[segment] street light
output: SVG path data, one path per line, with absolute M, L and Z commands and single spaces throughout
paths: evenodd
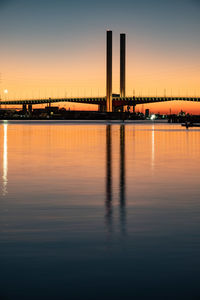
M 4 88 L 5 100 L 7 100 L 6 97 L 7 93 L 8 95 L 8 91 L 9 90 L 5 89 Z M 6 104 L 5 107 L 6 109 Z

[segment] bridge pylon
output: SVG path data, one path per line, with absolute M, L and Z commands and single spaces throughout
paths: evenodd
M 107 112 L 112 112 L 112 31 L 108 30 L 110 31 L 107 31 L 107 43 L 106 68 L 106 106 Z
M 120 97 L 125 97 L 125 87 L 126 83 L 125 78 L 126 73 L 125 75 L 126 64 L 126 34 L 122 33 L 120 35 Z M 124 111 L 124 107 L 123 105 L 121 110 Z
M 125 71 L 126 67 L 126 34 L 122 33 L 120 35 L 120 97 L 125 97 L 125 87 L 126 81 L 125 79 L 126 75 Z

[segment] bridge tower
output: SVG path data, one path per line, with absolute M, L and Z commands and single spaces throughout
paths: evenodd
M 107 112 L 112 112 L 112 31 L 108 30 L 110 31 L 107 31 L 107 43 L 106 68 L 106 104 Z
M 125 93 L 126 75 L 126 69 L 125 71 L 126 65 L 126 35 L 123 33 L 121 33 L 120 36 L 120 97 L 125 97 Z

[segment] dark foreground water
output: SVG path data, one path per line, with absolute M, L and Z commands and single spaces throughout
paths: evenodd
M 0 275 L 0 299 L 14 300 L 33 299 L 110 299 L 189 299 L 200 299 L 200 144 L 200 131 L 196 129 L 187 131 L 179 125 L 140 124 L 126 125 L 51 123 L 16 123 L 0 123 Z

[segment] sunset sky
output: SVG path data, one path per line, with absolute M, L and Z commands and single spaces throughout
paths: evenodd
M 46 97 L 105 96 L 105 63 L 106 59 L 105 52 L 106 45 L 105 40 L 107 28 L 113 30 L 113 93 L 119 93 L 119 34 L 124 31 L 127 35 L 127 53 L 126 94 L 132 96 L 135 90 L 135 95 L 164 95 L 164 89 L 167 95 L 184 96 L 200 96 L 200 41 L 199 30 L 200 20 L 200 0 L 126 0 L 122 1 L 116 0 L 99 1 L 85 0 L 66 1 L 62 0 L 0 0 L 0 90 L 2 99 L 31 98 Z M 182 103 L 154 104 L 148 106 L 153 111 L 158 112 L 182 109 L 194 113 L 200 113 L 200 103 Z M 88 109 L 88 105 L 84 106 L 71 104 L 71 108 Z M 8 94 L 4 94 L 4 89 L 8 89 Z M 70 105 L 65 103 L 66 108 Z M 143 108 L 138 106 L 139 111 Z

